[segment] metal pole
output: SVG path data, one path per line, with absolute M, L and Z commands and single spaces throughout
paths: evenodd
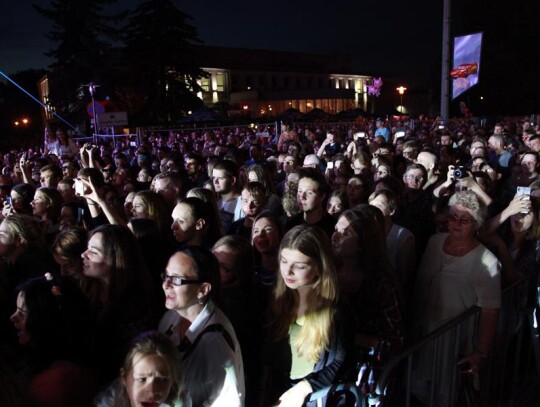
M 441 91 L 440 114 L 441 118 L 445 121 L 447 121 L 449 117 L 450 79 L 449 73 L 450 61 L 450 48 L 451 4 L 451 0 L 443 0 L 443 24 L 442 47 L 442 58 L 441 81 Z
M 98 114 L 96 110 L 96 106 L 94 94 L 97 87 L 101 86 L 96 84 L 92 82 L 88 84 L 87 85 L 91 97 L 94 122 L 94 133 L 93 140 L 95 145 L 97 142 L 97 134 L 99 134 L 99 125 Z

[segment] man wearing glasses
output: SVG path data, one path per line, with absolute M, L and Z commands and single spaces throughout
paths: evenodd
M 415 238 L 417 253 L 417 258 L 421 258 L 430 236 L 435 232 L 435 227 L 434 218 L 432 210 L 433 196 L 431 192 L 423 190 L 423 187 L 427 181 L 427 170 L 420 164 L 409 164 L 406 169 L 403 179 L 405 188 L 403 199 L 404 204 L 402 213 L 396 223 L 410 230 L 413 234 Z

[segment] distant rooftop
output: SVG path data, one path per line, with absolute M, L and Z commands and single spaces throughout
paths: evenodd
M 311 72 L 320 73 L 344 73 L 353 74 L 351 66 L 351 59 L 350 55 L 344 54 L 335 54 L 329 55 L 292 52 L 269 50 L 236 48 L 209 46 L 197 46 L 196 51 L 199 62 L 202 67 L 211 68 L 275 71 Z

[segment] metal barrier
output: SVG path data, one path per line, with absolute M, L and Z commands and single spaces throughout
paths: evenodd
M 475 381 L 480 389 L 475 400 L 465 398 L 457 400 L 464 381 L 458 371 L 457 361 L 461 352 L 460 339 L 463 325 L 473 321 L 475 330 L 472 340 L 476 338 L 480 308 L 474 306 L 438 328 L 409 347 L 399 355 L 387 362 L 376 383 L 374 392 L 365 394 L 353 383 L 335 385 L 327 387 L 311 394 L 309 401 L 318 401 L 335 391 L 348 391 L 355 397 L 355 407 L 380 406 L 403 406 L 410 407 L 413 394 L 413 383 L 420 356 L 428 347 L 433 346 L 430 370 L 428 399 L 419 402 L 426 406 L 495 406 L 510 405 L 513 400 L 518 405 L 532 405 L 530 397 L 538 397 L 538 389 L 540 366 L 540 342 L 537 316 L 540 288 L 538 284 L 538 274 L 524 277 L 503 290 L 498 332 L 487 363 Z M 445 355 L 451 360 L 446 399 L 440 400 L 440 383 L 436 379 L 440 360 L 436 356 L 445 339 L 453 335 L 453 341 L 450 354 Z M 532 389 L 532 394 L 527 394 L 527 386 Z
M 384 405 L 401 405 L 410 406 L 420 364 L 425 361 L 420 360 L 428 349 L 432 347 L 430 374 L 427 380 L 420 380 L 428 386 L 420 390 L 414 390 L 415 397 L 424 390 L 423 395 L 429 395 L 428 399 L 423 399 L 424 404 L 428 406 L 444 405 L 455 406 L 465 379 L 458 372 L 457 361 L 462 350 L 461 341 L 462 327 L 474 319 L 474 341 L 478 331 L 478 319 L 481 308 L 473 307 L 432 332 L 388 362 L 377 381 L 375 396 L 382 400 Z M 479 405 L 496 406 L 503 400 L 509 400 L 517 394 L 519 384 L 538 376 L 540 365 L 540 351 L 536 326 L 535 309 L 537 304 L 525 304 L 532 285 L 536 290 L 537 282 L 537 275 L 525 277 L 503 290 L 499 327 L 496 340 L 486 366 L 474 381 L 479 387 Z M 445 355 L 446 362 L 435 356 L 440 354 L 441 347 L 447 347 L 451 339 L 451 353 Z M 441 374 L 441 362 L 451 370 Z M 477 405 L 477 402 L 460 401 L 460 405 Z M 443 383 L 439 380 L 449 374 L 449 382 Z

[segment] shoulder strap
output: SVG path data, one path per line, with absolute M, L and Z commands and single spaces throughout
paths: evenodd
M 209 325 L 197 336 L 192 344 L 188 348 L 182 357 L 184 359 L 195 349 L 198 343 L 204 334 L 211 332 L 217 332 L 221 333 L 226 342 L 230 348 L 234 353 L 235 349 L 235 345 L 233 340 L 231 336 L 227 330 L 221 324 L 217 323 L 218 324 L 213 324 Z

